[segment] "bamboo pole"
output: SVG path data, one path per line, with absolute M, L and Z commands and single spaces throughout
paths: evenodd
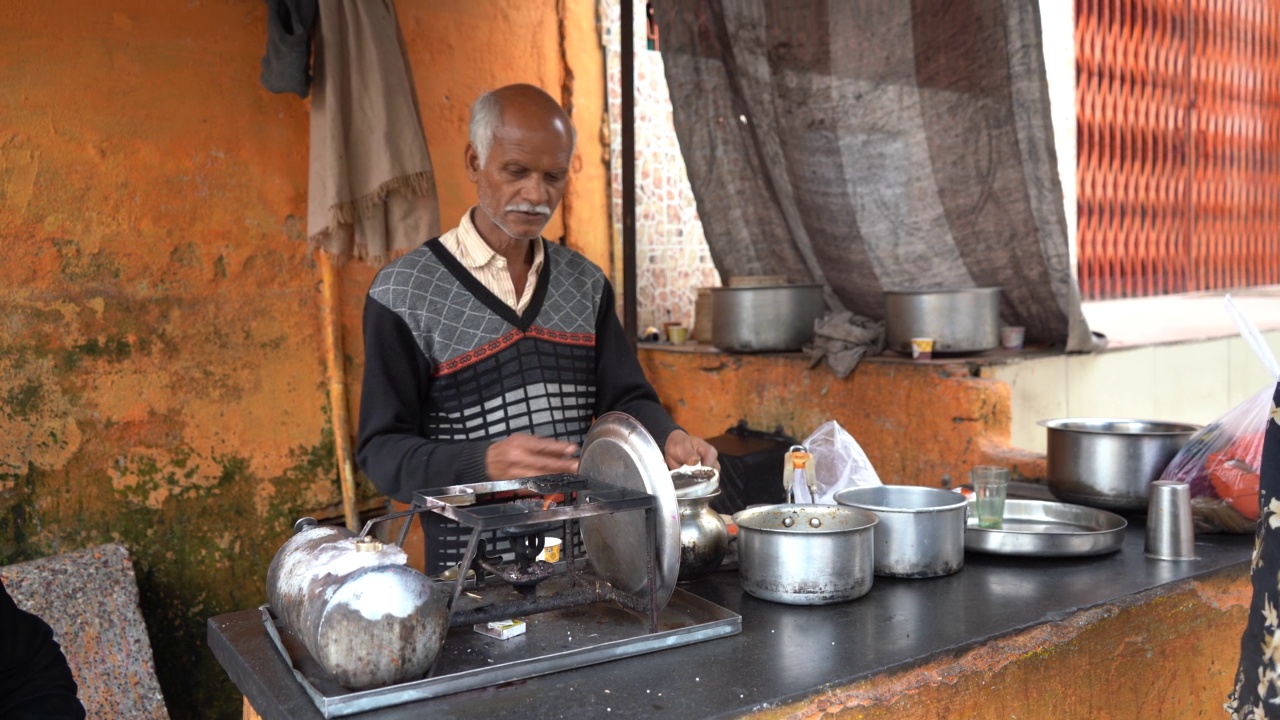
M 343 508 L 346 526 L 351 532 L 358 532 L 360 528 L 355 503 L 354 469 L 350 444 L 350 423 L 347 410 L 347 395 L 345 385 L 345 365 L 342 352 L 343 347 L 340 311 L 340 294 L 338 273 L 328 254 L 322 250 L 318 250 L 322 289 L 322 313 L 326 368 L 332 423 L 339 474 Z

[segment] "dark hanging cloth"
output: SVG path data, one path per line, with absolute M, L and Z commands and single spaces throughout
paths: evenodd
M 1276 611 L 1280 606 L 1280 494 L 1280 411 L 1275 409 L 1280 403 L 1280 385 L 1276 386 L 1273 398 L 1271 418 L 1266 427 L 1260 469 L 1260 518 L 1257 524 L 1255 547 L 1251 567 L 1252 599 L 1246 627 L 1242 635 L 1240 656 L 1235 686 L 1225 707 L 1233 720 L 1256 720 L 1280 717 L 1280 614 Z
M 884 291 L 1001 286 L 1003 321 L 1025 327 L 1027 340 L 1081 351 L 1094 349 L 1075 283 L 1052 128 L 1037 3 L 1032 0 L 752 0 L 667 0 L 655 4 L 675 129 L 712 257 L 722 276 L 785 274 L 791 282 L 821 282 L 829 288 L 828 305 L 874 320 L 884 319 Z
M 310 70 L 312 29 L 318 13 L 318 0 L 266 0 L 268 27 L 266 52 L 263 57 L 260 79 L 265 88 L 274 93 L 292 92 L 303 98 L 308 96 L 311 79 Z
M 0 583 L 0 718 L 12 718 L 16 720 L 83 720 L 86 712 L 77 697 L 77 686 L 66 659 L 54 638 L 51 628 L 37 616 L 20 609 Z

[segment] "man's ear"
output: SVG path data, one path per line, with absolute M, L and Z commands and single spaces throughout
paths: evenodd
M 479 156 L 475 147 L 472 143 L 468 142 L 464 151 L 464 162 L 468 179 L 473 183 L 477 182 L 481 167 Z

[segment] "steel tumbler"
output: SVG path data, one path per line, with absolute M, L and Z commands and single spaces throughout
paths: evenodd
M 1194 536 L 1191 511 L 1189 487 L 1188 483 L 1169 481 L 1155 481 L 1150 484 L 1146 530 L 1145 554 L 1149 557 L 1164 560 L 1178 560 L 1195 559 Z

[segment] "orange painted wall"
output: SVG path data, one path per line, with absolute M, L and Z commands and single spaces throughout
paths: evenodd
M 266 27 L 262 0 L 120 0 L 90 4 L 73 0 L 8 0 L 0 4 L 0 245 L 6 254 L 0 273 L 0 564 L 105 542 L 122 541 L 136 558 L 141 597 L 167 702 L 173 717 L 235 717 L 240 699 L 204 646 L 204 620 L 217 613 L 254 606 L 265 599 L 265 569 L 295 517 L 339 502 L 321 350 L 318 275 L 304 244 L 308 140 L 308 105 L 294 96 L 272 96 L 257 83 Z M 584 0 L 459 3 L 449 0 L 398 0 L 439 185 L 443 222 L 450 227 L 471 202 L 461 163 L 468 103 L 479 91 L 515 80 L 538 83 L 560 97 L 569 67 L 583 163 L 571 183 L 568 218 L 548 230 L 553 238 L 567 222 L 574 244 L 603 265 L 609 261 L 604 180 L 598 131 L 604 88 L 592 3 Z M 361 360 L 359 314 L 371 270 L 354 264 L 342 268 L 344 334 L 352 412 L 357 406 Z

